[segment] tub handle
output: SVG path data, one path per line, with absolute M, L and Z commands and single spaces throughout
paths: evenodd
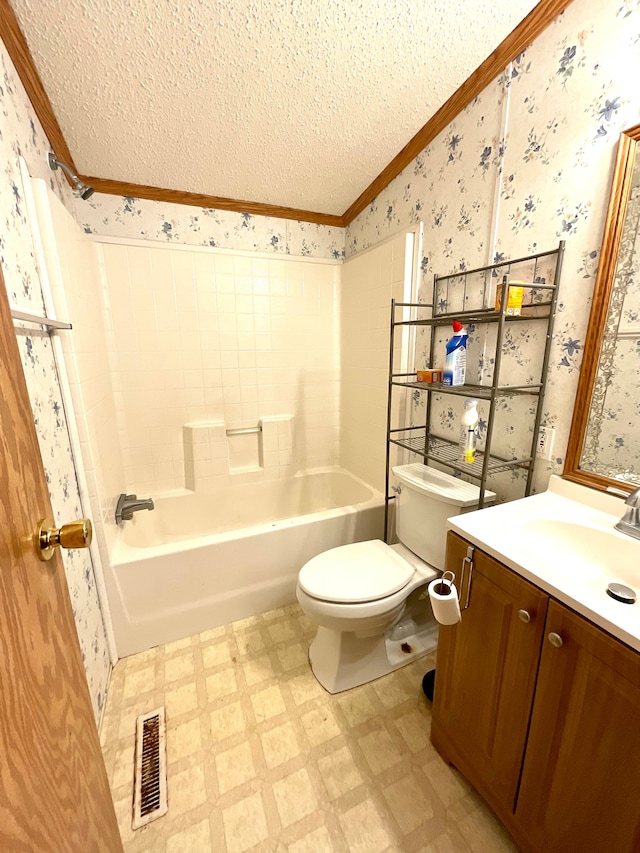
M 150 498 L 140 499 L 134 494 L 129 495 L 122 493 L 118 499 L 115 514 L 116 523 L 121 524 L 123 521 L 132 520 L 134 512 L 142 510 L 151 510 L 155 509 L 153 499 Z

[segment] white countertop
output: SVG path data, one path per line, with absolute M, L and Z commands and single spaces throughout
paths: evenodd
M 447 521 L 447 527 L 506 565 L 518 574 L 640 652 L 640 541 L 614 530 L 614 526 L 626 509 L 624 499 L 569 482 L 553 475 L 546 492 L 516 501 L 453 517 Z M 631 605 L 617 601 L 605 592 L 608 582 L 623 583 L 636 591 L 639 599 Z

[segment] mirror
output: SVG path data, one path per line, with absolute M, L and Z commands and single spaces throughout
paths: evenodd
M 640 124 L 621 134 L 592 305 L 564 472 L 566 478 L 603 490 L 609 487 L 630 491 L 640 486 L 640 390 L 640 157 L 636 157 L 640 133 Z

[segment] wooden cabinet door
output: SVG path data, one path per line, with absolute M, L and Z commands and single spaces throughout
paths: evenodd
M 468 609 L 462 613 L 462 620 L 456 626 L 440 626 L 431 735 L 433 743 L 446 760 L 455 765 L 483 795 L 499 814 L 508 815 L 513 813 L 530 715 L 548 600 L 545 594 L 476 548 Z M 455 572 L 458 587 L 460 582 L 462 560 L 466 555 L 468 543 L 453 533 L 448 534 L 446 568 Z M 466 590 L 462 590 L 462 599 L 466 600 Z
M 526 849 L 548 853 L 583 851 L 595 853 L 637 853 L 640 849 L 640 655 L 560 604 L 552 602 L 549 609 L 532 718 L 516 814 L 516 818 L 530 844 Z M 562 645 L 556 648 L 547 640 L 551 631 L 561 637 Z

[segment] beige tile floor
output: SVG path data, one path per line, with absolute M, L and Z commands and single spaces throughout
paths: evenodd
M 307 649 L 314 630 L 295 604 L 120 660 L 113 672 L 102 730 L 104 755 L 126 853 L 343 853 L 499 853 L 517 850 L 486 805 L 458 773 L 442 761 L 429 742 L 430 707 L 421 692 L 421 677 L 434 663 L 427 657 L 372 683 L 333 697 L 320 688 L 308 668 Z M 168 814 L 136 832 L 131 831 L 131 811 L 135 717 L 164 704 L 167 712 Z

